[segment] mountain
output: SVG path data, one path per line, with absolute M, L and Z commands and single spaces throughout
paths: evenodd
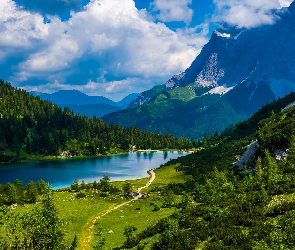
M 67 107 L 74 111 L 74 112 L 78 114 L 85 115 L 91 118 L 95 115 L 97 117 L 101 117 L 109 113 L 121 110 L 127 107 L 139 94 L 134 93 L 127 96 L 120 101 L 119 102 L 115 102 L 105 97 L 101 96 L 89 96 L 77 90 L 61 90 L 51 94 L 36 92 L 30 92 L 35 96 L 40 96 L 40 98 L 44 100 L 48 100 L 62 107 Z
M 61 104 L 73 104 L 77 105 L 92 104 L 99 104 L 103 103 L 104 104 L 108 104 L 114 106 L 116 106 L 115 102 L 105 97 L 101 96 L 89 96 L 77 90 L 61 90 L 51 94 L 43 93 L 37 93 L 40 97 L 40 98 L 44 100 L 48 100 L 58 105 Z
M 295 38 L 295 1 L 289 7 L 272 11 L 278 17 L 274 25 L 265 25 L 250 29 L 233 27 L 224 23 L 213 33 L 210 40 L 205 46 L 189 68 L 180 74 L 174 76 L 164 84 L 144 92 L 129 105 L 130 109 L 108 114 L 102 118 L 107 122 L 116 122 L 126 127 L 134 125 L 147 130 L 162 133 L 171 133 L 177 136 L 188 136 L 193 139 L 201 138 L 205 135 L 223 131 L 226 127 L 250 116 L 264 104 L 273 100 L 284 96 L 295 90 L 295 47 L 293 42 Z
M 132 101 L 133 101 L 141 94 L 135 93 L 131 93 L 133 94 L 130 94 L 123 98 L 122 100 L 117 102 L 116 105 L 121 108 L 123 108 L 123 109 L 128 107 Z

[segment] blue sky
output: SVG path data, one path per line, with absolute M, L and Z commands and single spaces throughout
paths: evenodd
M 250 28 L 275 22 L 276 17 L 268 10 L 288 6 L 293 0 L 151 0 L 40 0 L 36 1 L 28 0 L 1 0 L 0 7 L 0 78 L 10 81 L 13 85 L 27 90 L 50 93 L 63 89 L 76 89 L 89 95 L 102 95 L 114 100 L 119 100 L 130 93 L 138 93 L 151 88 L 155 85 L 165 83 L 172 75 L 177 74 L 186 69 L 200 52 L 202 48 L 208 41 L 212 32 L 220 22 L 225 21 L 235 26 Z

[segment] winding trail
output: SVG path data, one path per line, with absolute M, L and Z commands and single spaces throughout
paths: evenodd
M 81 240 L 81 249 L 84 250 L 89 250 L 91 246 L 93 235 L 94 226 L 97 220 L 103 217 L 109 213 L 125 205 L 138 199 L 142 197 L 141 190 L 145 188 L 149 187 L 154 180 L 156 176 L 153 170 L 148 171 L 151 175 L 150 179 L 146 185 L 137 189 L 137 191 L 139 194 L 132 199 L 116 206 L 111 207 L 104 212 L 98 215 L 91 217 L 83 227 L 82 231 Z

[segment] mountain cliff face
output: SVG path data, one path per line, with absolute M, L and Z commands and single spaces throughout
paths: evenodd
M 215 105 L 219 105 L 220 101 L 227 103 L 236 113 L 237 117 L 248 117 L 265 103 L 286 95 L 295 90 L 295 2 L 293 2 L 290 7 L 274 11 L 278 18 L 275 24 L 271 25 L 266 25 L 255 28 L 247 29 L 240 29 L 224 24 L 213 33 L 211 39 L 204 47 L 200 54 L 186 71 L 169 79 L 162 87 L 154 87 L 152 91 L 155 95 L 151 97 L 151 91 L 144 92 L 134 101 L 128 107 L 133 108 L 145 104 L 151 105 L 160 96 L 166 92 L 171 95 L 166 95 L 166 105 L 169 105 L 169 99 L 179 99 L 185 102 L 190 102 L 196 98 L 201 98 L 205 95 L 218 95 L 220 100 Z M 115 119 L 116 115 L 111 115 L 104 118 L 107 121 Z M 221 114 L 215 113 L 208 113 L 209 116 L 213 115 L 218 116 Z M 196 126 L 198 126 L 198 117 L 194 117 Z M 183 110 L 189 116 L 192 114 L 188 110 Z M 186 98 L 182 98 L 184 92 L 187 93 Z M 203 109 L 208 109 L 208 105 L 204 105 Z M 130 125 L 120 121 L 118 122 L 124 125 Z M 153 130 L 153 125 L 151 125 L 149 130 Z M 190 98 L 187 98 L 189 92 Z

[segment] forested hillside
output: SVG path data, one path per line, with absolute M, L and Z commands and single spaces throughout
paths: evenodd
M 108 123 L 112 123 L 116 122 L 125 127 L 135 126 L 142 129 L 163 134 L 168 133 L 172 134 L 177 137 L 187 137 L 193 140 L 198 139 L 202 139 L 205 135 L 209 135 L 216 132 L 220 133 L 231 124 L 235 124 L 248 116 L 236 112 L 228 102 L 218 94 L 206 94 L 205 96 L 200 88 L 192 89 L 196 86 L 191 85 L 186 87 L 180 87 L 176 89 L 167 90 L 157 94 L 144 104 L 138 107 L 128 109 L 111 113 L 101 118 Z
M 130 248 L 136 246 L 140 249 L 144 249 L 144 243 L 149 239 L 154 242 L 150 249 L 295 249 L 295 186 L 294 182 L 295 174 L 295 139 L 293 134 L 295 129 L 295 106 L 283 111 L 280 110 L 295 100 L 295 94 L 293 93 L 286 97 L 265 106 L 247 121 L 240 123 L 224 132 L 221 136 L 211 136 L 206 138 L 200 146 L 200 151 L 173 161 L 167 164 L 180 164 L 178 169 L 184 171 L 188 177 L 186 184 L 169 185 L 161 191 L 166 194 L 168 189 L 171 197 L 182 196 L 182 201 L 172 205 L 179 209 L 176 213 L 169 217 L 161 220 L 155 225 L 151 226 L 139 234 L 134 234 L 124 244 Z M 233 166 L 238 157 L 244 152 L 248 144 L 257 139 L 259 144 L 256 153 L 249 162 L 245 164 L 244 170 L 240 172 Z M 279 151 L 283 157 L 275 159 Z
M 0 79 L 0 162 L 16 161 L 21 160 L 32 159 L 36 154 L 57 156 L 62 155 L 66 156 L 93 155 L 116 153 L 129 150 L 135 146 L 136 148 L 146 149 L 151 148 L 155 149 L 172 148 L 187 148 L 191 146 L 190 140 L 183 138 L 177 139 L 170 135 L 159 135 L 155 133 L 144 132 L 134 127 L 127 129 L 117 125 L 108 125 L 100 119 L 96 118 L 90 119 L 85 116 L 77 115 L 67 108 L 62 109 L 48 101 L 43 101 L 38 97 L 34 97 L 23 90 L 16 89 L 6 82 Z

